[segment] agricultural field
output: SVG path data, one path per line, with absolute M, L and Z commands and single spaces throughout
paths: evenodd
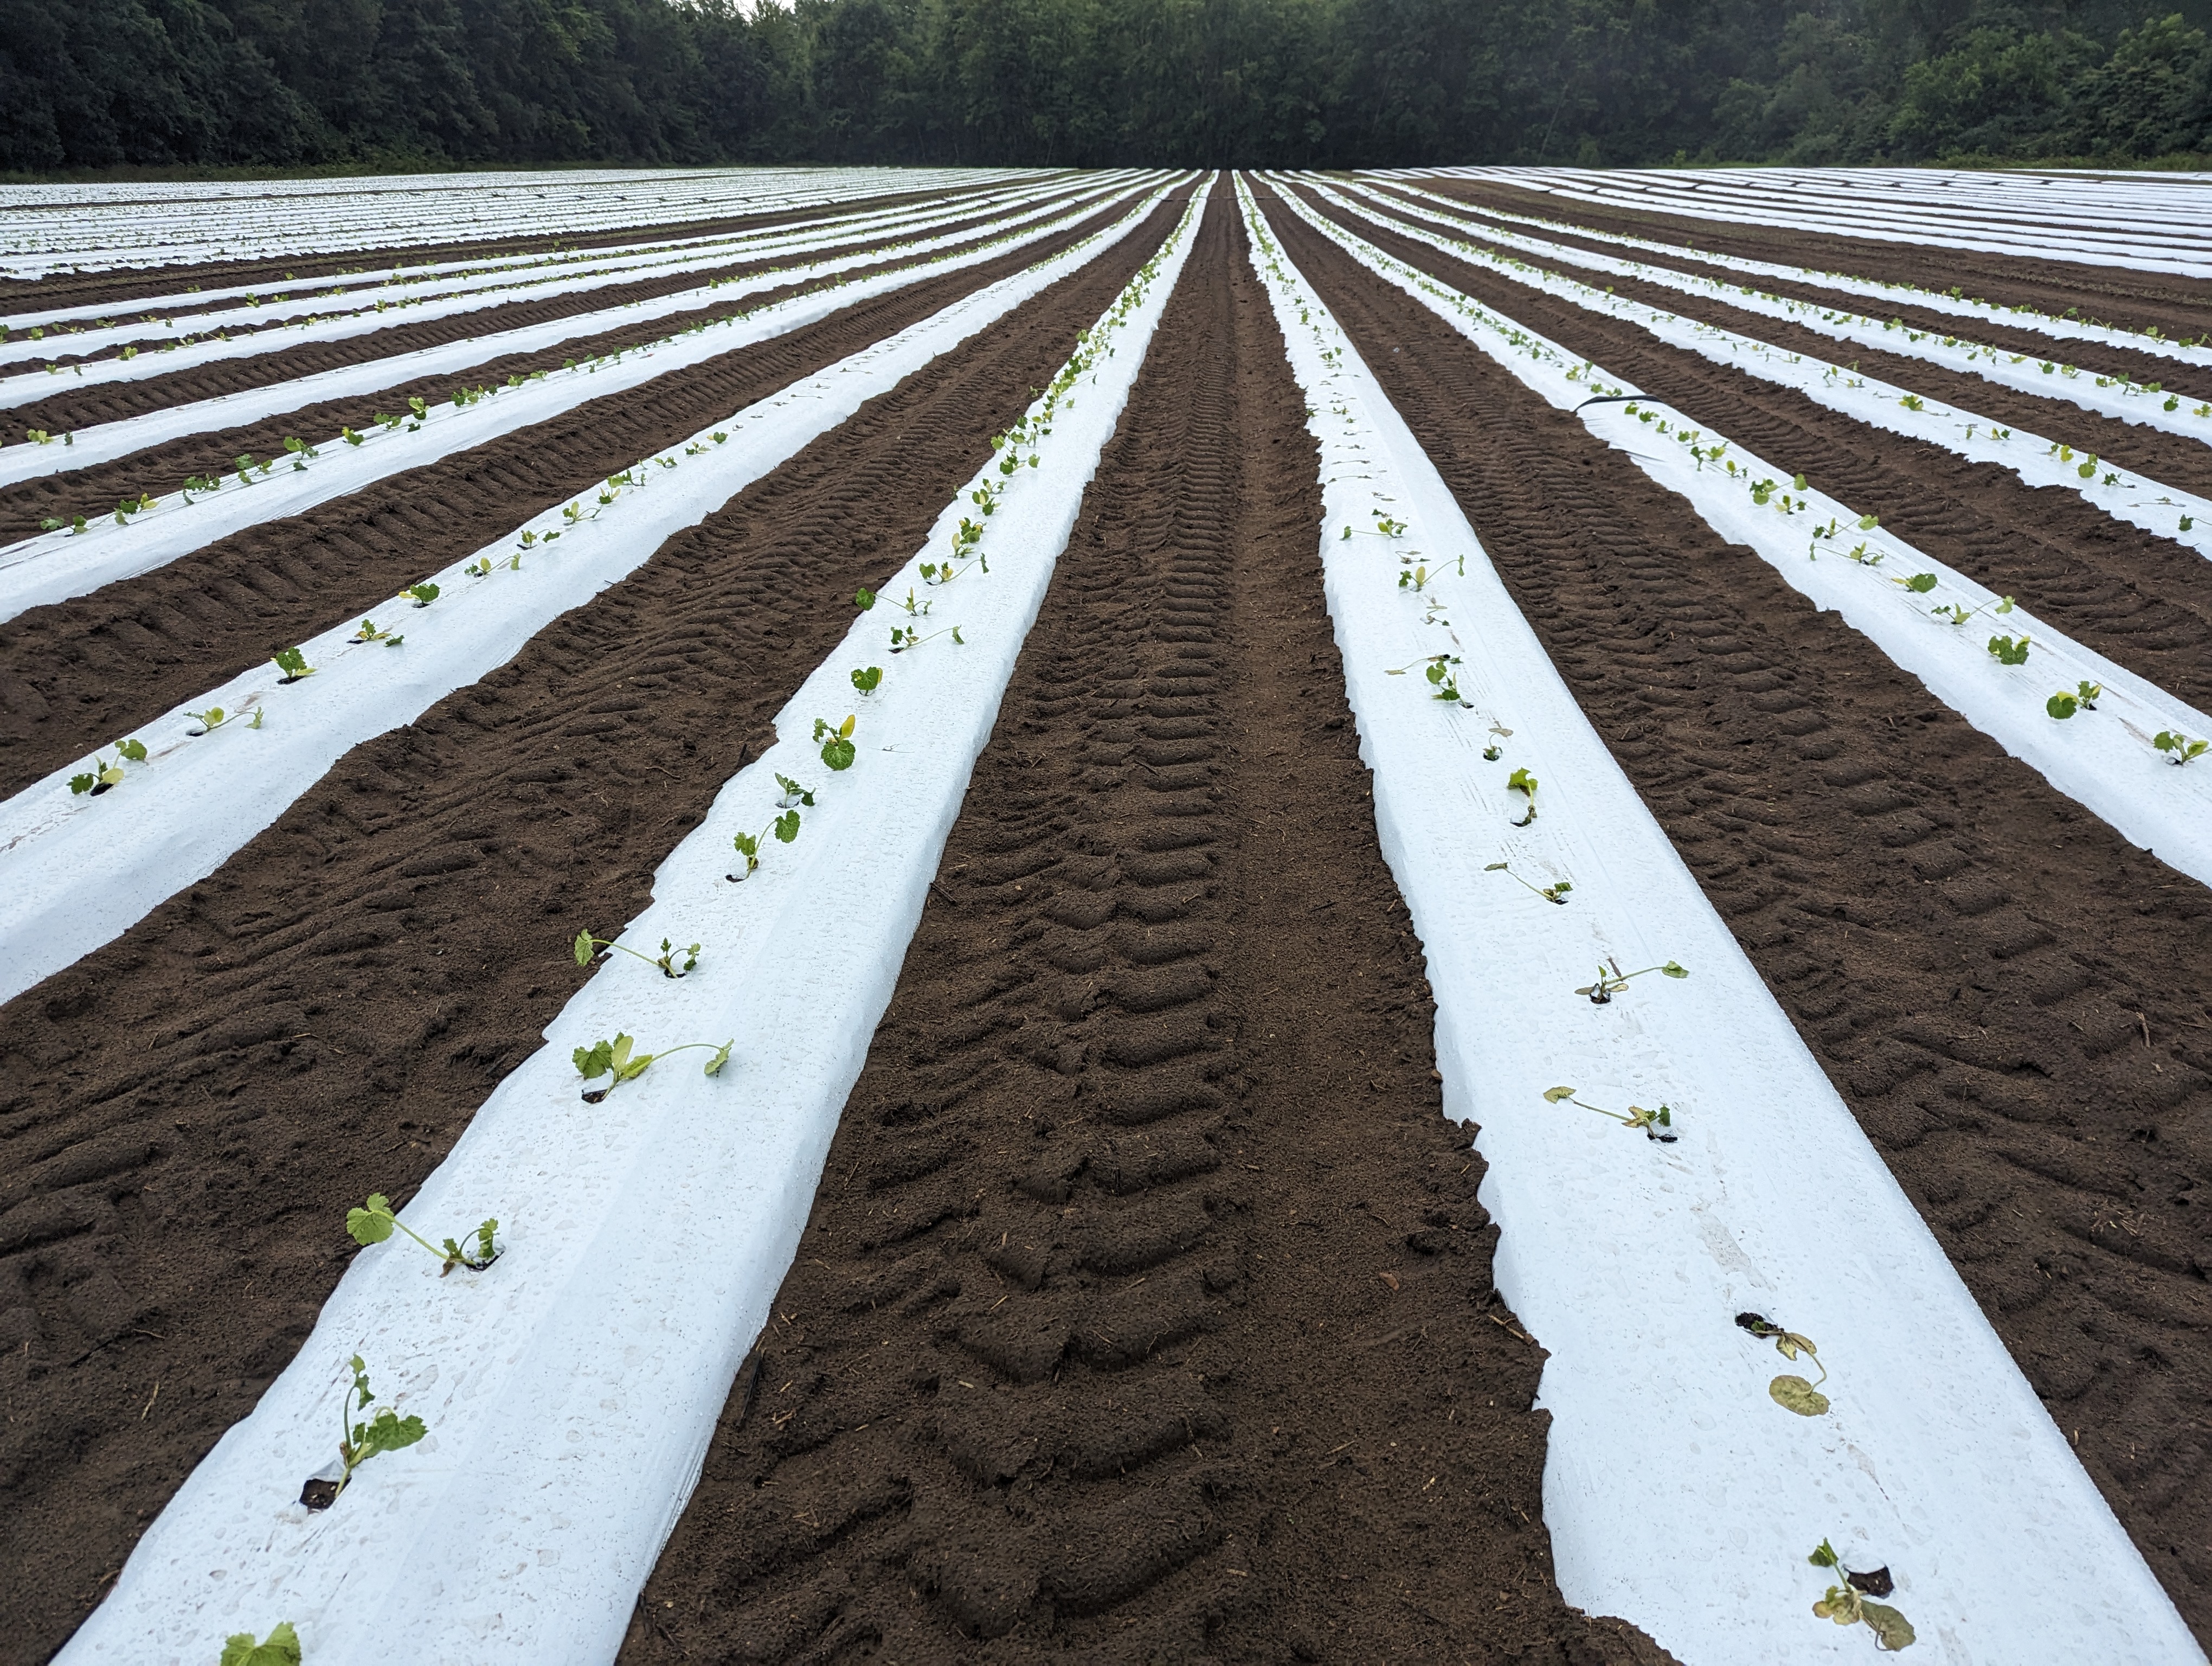
M 187 1666 L 418 1663 L 1462 1661 L 1602 1666 L 1832 1661 L 2202 1663 L 2212 1590 L 2212 185 L 2191 175 L 1462 168 L 1347 174 L 802 168 L 0 189 L 0 1663 Z

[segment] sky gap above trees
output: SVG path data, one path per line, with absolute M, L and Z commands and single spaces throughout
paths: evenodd
M 1771 161 L 1819 164 L 1962 157 L 2148 159 L 2212 151 L 2212 0 L 765 0 L 750 15 L 720 0 L 0 0 L 0 172 L 82 170 L 115 167 L 836 162 L 1337 167 L 1491 161 L 1601 164 Z

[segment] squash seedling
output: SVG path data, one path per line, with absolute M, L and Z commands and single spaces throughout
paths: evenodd
M 956 644 L 964 646 L 964 639 L 958 626 L 945 628 L 926 635 L 920 633 L 915 627 L 892 627 L 890 654 L 896 654 L 913 650 L 924 643 L 939 636 L 950 635 Z
M 283 1621 L 274 1627 L 266 1639 L 257 1643 L 252 1632 L 232 1634 L 227 1640 L 217 1666 L 301 1666 L 302 1651 L 293 1625 Z
M 741 882 L 759 867 L 758 854 L 762 841 L 772 835 L 778 842 L 789 843 L 794 841 L 799 830 L 801 818 L 795 808 L 787 810 L 758 834 L 738 833 L 733 836 L 733 847 L 744 860 L 744 871 L 726 875 L 730 881 Z M 801 793 L 804 802 L 811 805 L 811 795 Z
M 863 696 L 872 694 L 881 683 L 883 673 L 881 667 L 872 666 L 863 669 L 856 668 L 850 672 L 851 682 L 856 691 Z M 894 630 L 894 641 L 896 644 L 898 633 Z
M 2068 720 L 2078 710 L 2095 710 L 2095 701 L 2103 692 L 2100 684 L 2083 680 L 2077 683 L 2077 690 L 2072 694 L 2063 690 L 2054 694 L 2046 701 L 2046 712 L 2055 720 Z
M 349 640 L 357 643 L 381 642 L 389 648 L 398 648 L 404 641 L 404 636 L 390 629 L 375 627 L 372 620 L 364 618 L 360 629 Z
M 1826 1538 L 1807 1559 L 1811 1566 L 1842 1571 L 1845 1583 L 1829 1585 L 1822 1599 L 1813 1605 L 1814 1615 L 1844 1626 L 1863 1623 L 1875 1635 L 1878 1651 L 1898 1651 L 1917 1641 L 1913 1628 L 1899 1609 L 1868 1598 L 1891 1596 L 1895 1585 L 1887 1566 L 1866 1572 L 1854 1572 L 1844 1566 L 1830 1542 Z
M 1814 1383 L 1795 1374 L 1777 1375 L 1769 1384 L 1769 1396 L 1785 1409 L 1805 1418 L 1823 1415 L 1831 1408 L 1829 1398 L 1817 1390 L 1829 1373 L 1818 1358 L 1817 1347 L 1807 1336 L 1778 1327 L 1754 1311 L 1736 1314 L 1735 1322 L 1756 1338 L 1773 1341 L 1778 1352 L 1794 1364 L 1802 1353 L 1819 1367 L 1822 1376 Z
M 436 599 L 441 592 L 440 587 L 434 583 L 424 582 L 409 587 L 394 599 L 410 599 L 417 609 L 427 607 Z
M 2002 665 L 2015 666 L 2026 663 L 2029 656 L 2031 639 L 2024 635 L 2016 640 L 2008 635 L 1993 635 L 1987 641 L 1987 652 Z
M 778 809 L 790 810 L 799 806 L 814 807 L 815 800 L 812 792 L 787 776 L 776 773 L 775 777 L 782 790 L 782 795 L 776 802 Z
M 346 1225 L 349 1235 L 363 1248 L 386 1241 L 395 1230 L 403 1232 L 441 1262 L 441 1277 L 447 1276 L 458 1265 L 479 1272 L 490 1266 L 501 1252 L 495 1248 L 496 1219 L 487 1219 L 474 1231 L 474 1254 L 453 1237 L 446 1237 L 441 1250 L 399 1219 L 385 1194 L 369 1195 L 364 1207 L 349 1210 Z
M 1510 824 L 1516 826 L 1527 826 L 1536 818 L 1537 811 L 1535 797 L 1539 781 L 1524 767 L 1516 767 L 1508 778 L 1507 791 L 1524 793 L 1528 801 L 1526 816 Z
M 97 796 L 120 784 L 125 779 L 124 761 L 144 762 L 148 751 L 142 742 L 131 738 L 116 745 L 118 756 L 112 762 L 96 756 L 92 771 L 72 775 L 69 784 L 73 795 L 90 794 Z
M 1654 1110 L 1632 1104 L 1627 1114 L 1612 1112 L 1576 1098 L 1576 1090 L 1570 1086 L 1558 1086 L 1546 1091 L 1543 1097 L 1549 1104 L 1569 1103 L 1616 1121 L 1627 1128 L 1642 1129 L 1649 1140 L 1672 1144 L 1678 1137 L 1673 1130 L 1671 1108 L 1663 1104 Z
M 635 1054 L 634 1037 L 619 1032 L 611 1042 L 601 1040 L 589 1047 L 573 1049 L 572 1060 L 585 1084 L 580 1097 L 587 1104 L 601 1103 L 614 1087 L 640 1076 L 654 1062 L 684 1050 L 709 1050 L 711 1056 L 702 1072 L 709 1078 L 716 1076 L 727 1061 L 733 1046 L 733 1039 L 717 1047 L 708 1043 L 687 1043 L 654 1054 Z M 592 1083 L 603 1081 L 605 1085 L 592 1087 Z
M 2203 739 L 2191 739 L 2177 731 L 2160 731 L 2152 741 L 2155 749 L 2166 755 L 2168 762 L 2178 766 L 2184 765 L 2212 749 L 2212 743 Z
M 821 756 L 824 764 L 835 772 L 851 768 L 858 754 L 851 739 L 856 726 L 856 714 L 849 714 L 841 726 L 834 726 L 825 720 L 816 719 L 813 727 L 813 740 L 821 744 Z
M 1540 887 L 1511 872 L 1509 862 L 1500 861 L 1486 865 L 1486 872 L 1504 872 L 1516 882 L 1547 902 L 1562 906 L 1565 906 L 1567 895 L 1573 888 L 1570 882 L 1562 880 L 1547 886 Z
M 369 1385 L 364 1361 L 358 1353 L 350 1359 L 355 1402 L 349 1408 L 342 1402 L 342 1431 L 339 1450 L 343 1473 L 335 1482 L 321 1477 L 311 1477 L 301 1490 L 301 1503 L 313 1511 L 331 1506 L 349 1484 L 355 1471 L 378 1453 L 404 1449 L 423 1439 L 428 1431 L 421 1417 L 412 1414 L 402 1419 L 392 1408 L 385 1407 L 366 1421 L 354 1422 L 350 1413 L 368 1410 L 376 1398 Z
M 306 662 L 302 650 L 297 647 L 276 650 L 272 654 L 272 661 L 285 675 L 279 678 L 280 684 L 294 684 L 316 673 Z
M 228 713 L 221 706 L 214 706 L 203 712 L 190 712 L 186 714 L 202 726 L 194 734 L 194 738 L 208 733 L 234 720 L 236 714 Z
M 1576 988 L 1574 994 L 1587 996 L 1594 1005 L 1607 1004 L 1616 994 L 1623 992 L 1632 978 L 1656 972 L 1672 979 L 1686 979 L 1689 972 L 1676 962 L 1670 960 L 1659 965 L 1642 969 L 1633 973 L 1621 973 L 1616 960 L 1609 958 L 1607 964 L 1601 966 L 1596 980 L 1592 985 Z
M 696 966 L 702 945 L 696 942 L 685 948 L 675 948 L 668 939 L 663 939 L 660 954 L 657 957 L 635 951 L 611 939 L 599 939 L 587 929 L 579 933 L 572 946 L 576 965 L 585 967 L 603 950 L 617 950 L 657 967 L 666 978 L 676 979 L 689 974 Z M 678 955 L 685 957 L 680 970 L 673 964 Z

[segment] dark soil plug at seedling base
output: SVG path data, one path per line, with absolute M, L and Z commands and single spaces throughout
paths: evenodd
M 1562 880 L 1547 886 L 1540 887 L 1511 872 L 1509 862 L 1500 861 L 1486 865 L 1486 872 L 1504 872 L 1517 883 L 1547 902 L 1562 906 L 1566 904 L 1566 894 L 1574 889 L 1570 882 Z
M 1808 1417 L 1825 1415 L 1830 1408 L 1829 1398 L 1817 1390 L 1828 1374 L 1825 1365 L 1819 1360 L 1815 1345 L 1808 1337 L 1775 1325 L 1756 1312 L 1736 1314 L 1735 1322 L 1756 1338 L 1773 1341 L 1778 1351 L 1794 1363 L 1802 1353 L 1821 1370 L 1821 1377 L 1814 1383 L 1794 1374 L 1778 1375 L 1770 1382 L 1769 1395 L 1778 1404 L 1799 1415 Z
M 1649 1140 L 1672 1144 L 1678 1137 L 1673 1129 L 1671 1108 L 1663 1104 L 1654 1110 L 1632 1104 L 1627 1114 L 1617 1113 L 1590 1104 L 1574 1097 L 1577 1090 L 1570 1086 L 1559 1086 L 1545 1091 L 1544 1098 L 1551 1104 L 1566 1102 L 1614 1120 L 1627 1128 L 1642 1129 Z
M 386 1195 L 370 1195 L 363 1207 L 349 1210 L 346 1230 L 356 1243 L 365 1247 L 388 1240 L 395 1230 L 404 1233 L 441 1262 L 441 1277 L 449 1274 L 456 1266 L 465 1266 L 473 1272 L 486 1269 L 499 1257 L 495 1238 L 499 1223 L 495 1218 L 483 1220 L 476 1230 L 473 1254 L 449 1236 L 441 1250 L 398 1219 Z
M 716 1047 L 708 1043 L 688 1043 L 655 1054 L 635 1054 L 634 1037 L 619 1032 L 611 1042 L 601 1040 L 586 1048 L 574 1049 L 572 1061 L 586 1083 L 580 1096 L 586 1104 L 602 1103 L 614 1087 L 641 1075 L 655 1061 L 684 1050 L 708 1050 L 712 1055 L 702 1069 L 706 1077 L 715 1077 L 727 1061 L 734 1044 L 733 1039 Z
M 1682 979 L 1688 976 L 1687 970 L 1671 960 L 1656 966 L 1648 967 L 1633 973 L 1621 973 L 1616 961 L 1609 958 L 1607 964 L 1601 967 L 1595 982 L 1591 985 L 1577 988 L 1573 993 L 1588 997 L 1594 1005 L 1608 1004 L 1616 994 L 1625 990 L 1630 980 L 1655 971 L 1672 979 Z
M 413 1414 L 402 1418 L 388 1406 L 364 1422 L 353 1422 L 350 1413 L 366 1410 L 374 1401 L 362 1357 L 355 1354 L 349 1362 L 354 1378 L 351 1392 L 356 1398 L 351 1408 L 342 1406 L 342 1433 L 339 1451 L 343 1471 L 338 1478 L 311 1477 L 303 1487 L 300 1501 L 312 1511 L 329 1508 L 344 1491 L 357 1468 L 380 1452 L 398 1450 L 421 1441 L 428 1432 L 421 1417 Z
M 1807 1559 L 1813 1566 L 1841 1570 L 1845 1584 L 1829 1586 L 1823 1598 L 1812 1606 L 1814 1614 L 1842 1626 L 1864 1623 L 1874 1633 L 1879 1651 L 1897 1651 L 1910 1646 L 1917 1640 L 1914 1630 L 1901 1612 L 1881 1602 L 1867 1599 L 1890 1596 L 1894 1584 L 1887 1566 L 1865 1572 L 1854 1572 L 1844 1566 L 1830 1542 L 1826 1538 Z
M 659 957 L 638 952 L 611 939 L 599 939 L 588 929 L 580 932 L 573 945 L 574 959 L 580 967 L 589 965 L 596 955 L 603 950 L 618 951 L 658 967 L 665 976 L 673 979 L 685 976 L 695 969 L 702 945 L 697 942 L 681 949 L 674 947 L 669 939 L 663 939 Z M 685 957 L 680 970 L 673 964 L 678 955 Z

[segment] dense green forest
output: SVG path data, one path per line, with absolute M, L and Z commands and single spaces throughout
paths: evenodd
M 1486 161 L 1909 161 L 1956 156 L 2141 159 L 2212 149 L 2212 0 L 0 0 L 0 171 L 155 167 L 828 161 L 1334 166 Z

